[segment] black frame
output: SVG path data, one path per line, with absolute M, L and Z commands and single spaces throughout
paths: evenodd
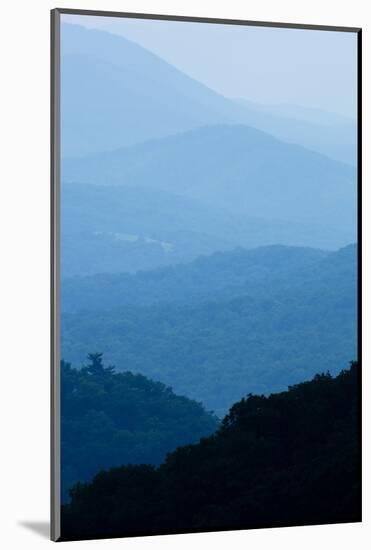
M 50 538 L 54 541 L 69 540 L 61 538 L 60 525 L 60 388 L 59 380 L 60 368 L 59 316 L 60 312 L 60 15 L 64 14 L 173 21 L 264 27 L 357 33 L 357 263 L 357 317 L 358 321 L 357 336 L 359 371 L 360 375 L 359 394 L 359 447 L 362 451 L 362 27 L 352 27 L 259 21 L 156 14 L 61 8 L 56 8 L 51 11 L 51 125 L 50 129 L 51 135 L 50 149 L 51 159 L 51 232 L 50 236 L 51 274 L 51 414 L 50 434 L 51 448 L 51 483 Z M 359 474 L 362 482 L 362 453 L 360 452 Z M 184 533 L 204 532 L 205 531 L 189 530 Z M 139 533 L 131 536 L 145 535 L 147 533 Z

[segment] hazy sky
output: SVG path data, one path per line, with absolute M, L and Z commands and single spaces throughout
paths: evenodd
M 355 33 L 212 24 L 70 15 L 62 15 L 63 22 L 77 23 L 92 28 L 100 28 L 123 36 L 145 47 L 194 78 L 227 97 L 239 97 L 262 103 L 278 104 L 283 103 L 323 109 L 356 118 L 356 97 L 357 39 Z

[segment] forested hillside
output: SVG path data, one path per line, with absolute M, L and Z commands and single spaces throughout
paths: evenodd
M 121 370 L 138 372 L 172 386 L 176 392 L 201 402 L 219 415 L 224 414 L 231 404 L 247 393 L 268 393 L 281 390 L 313 375 L 318 366 L 333 373 L 350 357 L 356 357 L 357 325 L 356 246 L 349 246 L 335 253 L 275 247 L 253 251 L 238 251 L 202 259 L 188 266 L 113 280 L 104 276 L 66 283 L 64 298 L 67 309 L 80 310 L 62 315 L 62 348 L 65 359 L 79 365 L 90 351 L 99 351 Z M 103 309 L 106 303 L 111 309 Z
M 187 198 L 201 201 L 213 208 L 220 208 L 253 217 L 335 227 L 348 231 L 349 241 L 355 238 L 356 173 L 354 167 L 335 161 L 296 145 L 288 144 L 254 128 L 242 125 L 217 125 L 200 128 L 184 133 L 117 150 L 63 161 L 62 181 L 108 185 L 114 184 L 148 188 L 180 195 Z M 300 193 L 298 187 L 300 181 Z
M 201 201 L 147 187 L 105 186 L 71 183 L 63 183 L 61 190 L 62 209 L 61 214 L 62 228 L 61 269 L 63 278 L 101 273 L 134 272 L 141 270 L 151 270 L 163 266 L 189 262 L 202 255 L 209 255 L 217 251 L 230 250 L 239 246 L 251 248 L 280 243 L 291 246 L 308 246 L 333 250 L 352 241 L 348 230 L 340 225 L 333 226 L 288 222 L 281 219 L 269 219 L 243 215 L 210 206 Z
M 158 382 L 154 382 L 141 375 L 128 372 L 117 373 L 112 367 L 104 367 L 101 355 L 91 354 L 87 365 L 79 370 L 72 368 L 70 364 L 61 362 L 61 420 L 62 486 L 63 499 L 67 498 L 67 489 L 75 482 L 88 480 L 101 469 L 124 464 L 158 464 L 165 459 L 166 453 L 181 445 L 197 441 L 202 437 L 213 433 L 219 424 L 216 417 L 206 412 L 201 404 L 174 394 L 170 388 Z
M 350 369 L 333 378 L 328 374 L 317 375 L 312 381 L 299 384 L 284 392 L 267 397 L 250 395 L 233 406 L 215 435 L 202 439 L 198 444 L 182 447 L 170 454 L 159 468 L 148 465 L 124 466 L 99 473 L 90 484 L 77 484 L 71 492 L 72 502 L 62 510 L 62 526 L 63 538 L 92 538 L 181 532 L 281 526 L 361 521 L 361 490 L 359 412 L 359 375 L 357 363 L 353 363 Z
M 354 168 L 298 146 L 282 142 L 265 133 L 245 125 L 215 125 L 121 149 L 63 161 L 62 170 L 62 277 L 108 272 L 133 272 L 191 261 L 201 255 L 231 249 L 237 246 L 254 247 L 276 244 L 313 247 L 334 250 L 356 240 L 356 174 Z
M 321 285 L 325 286 L 325 279 L 331 279 L 341 285 L 354 274 L 356 250 L 354 244 L 335 253 L 316 249 L 275 245 L 248 250 L 241 248 L 200 257 L 192 262 L 134 274 L 119 273 L 115 274 L 103 273 L 85 277 L 74 277 L 64 280 L 62 287 L 62 308 L 64 312 L 75 312 L 81 310 L 102 310 L 127 305 L 137 305 L 144 306 L 168 303 L 174 303 L 186 305 L 207 301 L 219 301 L 248 294 L 265 297 L 291 289 L 295 286 L 303 286 L 307 280 L 316 290 Z M 326 286 L 332 283 L 328 280 Z

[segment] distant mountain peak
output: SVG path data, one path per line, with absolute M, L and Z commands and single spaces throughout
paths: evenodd
M 345 128 L 320 124 L 314 119 L 297 121 L 289 114 L 270 112 L 225 97 L 184 73 L 155 54 L 128 39 L 106 31 L 86 28 L 78 25 L 63 23 L 61 37 L 62 77 L 62 156 L 72 156 L 112 149 L 188 130 L 209 124 L 244 124 L 260 129 L 288 142 L 300 144 L 328 155 L 355 163 L 355 134 L 349 125 Z

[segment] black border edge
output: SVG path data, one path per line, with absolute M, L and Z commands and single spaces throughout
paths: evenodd
M 59 250 L 60 210 L 59 176 L 60 172 L 60 13 L 58 9 L 51 10 L 50 60 L 51 64 L 50 83 L 50 186 L 51 215 L 50 224 L 51 229 L 50 240 L 51 270 L 50 286 L 51 300 L 50 318 L 51 324 L 51 356 L 50 367 L 51 385 L 50 404 L 51 410 L 50 433 L 50 469 L 51 481 L 50 504 L 50 538 L 54 541 L 60 540 L 61 533 L 60 518 L 61 509 L 60 504 L 60 405 L 59 362 L 60 351 L 59 338 L 59 281 L 60 273 Z
M 357 329 L 358 339 L 358 360 L 359 364 L 358 405 L 359 454 L 360 498 L 360 521 L 362 521 L 362 514 L 363 510 L 362 469 L 363 464 L 362 455 L 362 429 L 363 425 L 362 414 L 362 408 L 363 398 L 362 394 L 363 382 L 363 363 L 362 358 L 363 354 L 362 347 L 362 29 L 357 30 L 357 319 L 358 325 Z

